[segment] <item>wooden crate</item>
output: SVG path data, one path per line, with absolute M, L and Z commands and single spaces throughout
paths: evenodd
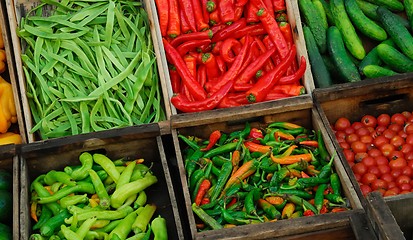
M 346 160 L 339 144 L 335 137 L 334 132 L 331 127 L 339 117 L 347 117 L 351 122 L 360 120 L 364 115 L 369 114 L 377 117 L 382 113 L 392 114 L 404 111 L 413 111 L 413 74 L 409 73 L 390 77 L 373 79 L 356 83 L 337 85 L 333 87 L 322 89 L 315 89 L 313 92 L 313 99 L 316 107 L 320 113 L 321 119 L 324 124 L 334 146 L 338 149 L 338 153 L 343 161 L 343 165 L 347 172 L 350 179 L 353 183 L 363 205 L 367 204 L 362 194 L 358 183 L 349 165 Z
M 22 138 L 22 143 L 27 143 L 27 135 L 25 129 L 24 115 L 22 110 L 22 106 L 19 88 L 19 84 L 18 80 L 16 76 L 16 66 L 14 58 L 15 56 L 13 45 L 11 30 L 8 23 L 7 11 L 6 6 L 8 3 L 4 1 L 0 1 L 0 26 L 2 30 L 2 35 L 5 47 L 5 50 L 7 58 L 7 66 L 8 70 L 1 75 L 6 81 L 10 82 L 12 86 L 15 103 L 16 110 L 17 114 L 17 124 L 13 124 L 10 128 L 17 128 L 16 132 L 20 134 Z
M 16 80 L 19 84 L 19 88 L 18 91 L 21 97 L 20 102 L 22 106 L 23 120 L 25 124 L 25 134 L 28 138 L 27 142 L 29 143 L 41 140 L 36 134 L 30 132 L 34 124 L 32 117 L 31 111 L 26 94 L 26 82 L 25 75 L 22 68 L 23 64 L 21 57 L 22 51 L 22 44 L 21 40 L 17 35 L 17 30 L 19 26 L 21 18 L 25 16 L 29 10 L 41 3 L 41 0 L 15 0 L 13 1 L 6 1 L 7 12 L 10 29 L 11 37 L 10 41 L 13 45 L 14 60 L 16 68 Z M 161 60 L 164 53 L 160 51 L 159 38 L 155 29 L 155 26 L 159 26 L 157 17 L 155 17 L 152 4 L 154 5 L 153 1 L 146 0 L 142 0 L 143 5 L 148 15 L 148 19 L 150 24 L 150 31 L 156 58 L 156 63 L 158 68 L 159 80 L 163 101 L 160 103 L 165 112 L 166 120 L 159 122 L 161 129 L 161 134 L 170 134 L 169 120 L 171 113 L 170 105 L 165 90 L 165 86 L 163 86 L 165 76 L 163 66 Z
M 351 204 L 352 210 L 333 214 L 329 213 L 312 217 L 303 217 L 295 219 L 281 220 L 271 223 L 267 223 L 239 226 L 232 228 L 217 230 L 212 230 L 201 232 L 197 232 L 195 222 L 195 218 L 191 208 L 191 199 L 188 187 L 182 152 L 181 152 L 186 145 L 178 138 L 178 134 L 207 138 L 212 131 L 216 130 L 220 130 L 224 132 L 230 132 L 243 129 L 247 120 L 253 127 L 264 127 L 272 122 L 279 121 L 286 121 L 295 123 L 310 129 L 321 130 L 327 148 L 330 155 L 334 153 L 335 149 L 331 142 L 323 124 L 316 110 L 311 103 L 296 104 L 293 108 L 279 107 L 271 113 L 269 110 L 259 115 L 251 114 L 251 116 L 240 119 L 236 118 L 232 120 L 217 118 L 216 122 L 207 124 L 203 123 L 196 125 L 182 126 L 172 129 L 172 136 L 175 148 L 177 161 L 185 204 L 185 208 L 188 219 L 182 219 L 183 226 L 189 227 L 191 238 L 196 239 L 271 239 L 275 238 L 286 239 L 302 239 L 310 237 L 314 237 L 317 239 L 354 239 L 358 236 L 370 236 L 363 239 L 374 239 L 375 237 L 366 225 L 368 221 L 366 220 L 362 206 L 347 175 L 340 160 L 336 159 L 334 162 L 334 167 L 341 180 L 345 194 Z
M 271 104 L 279 105 L 288 104 L 289 101 L 296 101 L 292 99 L 302 99 L 302 101 L 306 101 L 307 97 L 311 97 L 311 93 L 314 88 L 314 82 L 309 63 L 300 17 L 297 2 L 292 0 L 285 0 L 286 4 L 288 19 L 291 26 L 297 51 L 297 55 L 296 59 L 299 60 L 301 56 L 305 56 L 307 67 L 305 73 L 301 81 L 306 91 L 306 93 L 302 95 L 285 99 L 270 101 L 268 105 L 264 105 L 266 108 L 274 106 Z M 171 113 L 171 123 L 175 121 L 174 117 L 176 116 L 180 119 L 186 118 L 189 122 L 193 117 L 197 117 L 209 119 L 216 114 L 229 116 L 233 115 L 232 111 L 238 111 L 244 108 L 235 107 L 228 109 L 218 109 L 195 113 L 190 113 L 188 114 L 180 112 L 173 105 L 169 100 L 173 95 L 171 83 L 168 68 L 168 62 L 167 62 L 162 40 L 162 36 L 160 30 L 157 10 L 154 2 L 152 8 L 154 13 L 154 17 L 156 17 L 155 25 L 156 34 L 158 37 L 161 56 L 161 64 L 163 67 L 165 78 L 161 79 L 165 82 L 161 85 L 166 88 L 168 103 L 170 105 Z M 260 111 L 263 106 L 261 103 L 256 103 L 247 106 L 250 112 Z
M 107 155 L 110 159 L 118 159 L 123 158 L 130 159 L 143 158 L 148 167 L 152 165 L 152 170 L 158 179 L 158 182 L 145 190 L 148 197 L 147 203 L 154 203 L 157 207 L 156 214 L 159 214 L 167 220 L 168 234 L 170 239 L 183 239 L 183 235 L 180 218 L 178 211 L 177 203 L 161 138 L 157 124 L 152 124 L 145 126 L 131 127 L 112 131 L 97 133 L 92 137 L 87 138 L 80 135 L 77 141 L 75 138 L 59 139 L 59 141 L 38 142 L 24 145 L 21 150 L 20 164 L 21 172 L 20 180 L 21 184 L 20 213 L 21 239 L 29 239 L 32 224 L 29 213 L 30 188 L 31 182 L 38 176 L 52 170 L 61 170 L 66 166 L 79 164 L 78 158 L 81 153 L 86 151 L 97 152 Z
M 19 204 L 20 194 L 19 190 L 20 188 L 19 169 L 18 158 L 16 149 L 15 145 L 6 145 L 1 148 L 0 153 L 0 168 L 8 171 L 12 176 L 13 186 L 12 190 L 13 200 L 13 218 L 12 222 L 10 226 L 13 232 L 13 239 L 19 239 L 20 235 L 20 231 L 19 230 L 20 226 L 19 219 L 20 214 L 19 209 Z

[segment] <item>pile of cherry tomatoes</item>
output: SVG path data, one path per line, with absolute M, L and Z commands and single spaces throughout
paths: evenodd
M 347 118 L 341 117 L 332 125 L 336 137 L 351 168 L 360 186 L 362 193 L 365 195 L 373 191 L 379 191 L 384 196 L 389 196 L 413 192 L 413 112 L 404 111 L 400 113 L 390 114 L 383 113 L 377 116 L 365 115 L 358 121 L 352 122 Z

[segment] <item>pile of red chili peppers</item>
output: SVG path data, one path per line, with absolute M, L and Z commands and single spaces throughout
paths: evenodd
M 179 110 L 183 112 L 193 112 L 232 107 L 258 102 L 274 100 L 303 94 L 305 90 L 300 81 L 306 69 L 306 61 L 303 56 L 297 63 L 296 54 L 296 49 L 293 39 L 292 30 L 287 18 L 285 0 L 155 0 L 158 12 L 161 33 L 168 63 L 172 89 L 174 94 L 170 101 Z
M 211 133 L 208 139 L 202 139 L 195 136 L 188 136 L 178 135 L 185 147 L 183 153 L 188 185 L 192 203 L 192 209 L 196 216 L 197 226 L 199 231 L 281 220 L 347 210 L 350 206 L 343 192 L 340 180 L 332 164 L 335 156 L 330 157 L 327 151 L 320 131 L 311 131 L 301 126 L 287 122 L 274 122 L 263 128 L 252 127 L 248 122 L 244 129 L 228 133 L 216 130 Z

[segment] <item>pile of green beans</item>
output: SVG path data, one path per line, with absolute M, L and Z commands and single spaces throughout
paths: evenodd
M 31 183 L 30 214 L 33 220 L 31 240 L 42 239 L 117 239 L 121 240 L 154 239 L 164 240 L 168 239 L 167 220 L 158 213 L 158 207 L 150 201 L 150 195 L 145 193 L 148 188 L 157 183 L 158 180 L 149 167 L 140 160 L 127 161 L 123 159 L 112 160 L 103 154 L 84 152 L 78 157 L 81 165 L 64 167 L 64 170 L 52 170 L 40 175 Z
M 46 139 L 161 121 L 166 118 L 162 106 L 158 72 L 147 13 L 139 1 L 125 0 L 72 1 L 42 0 L 41 4 L 31 10 L 21 20 L 17 35 L 22 39 L 22 53 L 23 69 L 26 79 L 26 94 L 34 122 L 31 132 L 38 132 L 42 139 Z

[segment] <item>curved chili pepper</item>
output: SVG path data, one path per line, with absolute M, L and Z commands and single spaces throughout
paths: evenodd
M 229 93 L 227 96 L 227 98 L 238 103 L 242 105 L 248 104 L 248 102 L 245 98 L 244 93 Z
M 179 54 L 173 46 L 165 39 L 163 39 L 163 42 L 166 53 L 169 55 L 170 59 L 176 68 L 180 76 L 183 83 L 188 89 L 193 97 L 197 100 L 201 100 L 206 99 L 206 93 L 202 86 L 197 82 L 191 74 L 187 67 L 186 68 L 185 63 Z
M 210 21 L 209 17 L 208 4 L 209 0 L 201 0 L 201 10 L 203 18 L 203 20 L 208 26 L 209 28 L 209 21 Z
M 286 10 L 286 5 L 285 0 L 272 0 L 274 11 L 275 12 L 279 13 L 280 12 L 285 12 Z
M 234 62 L 235 58 L 235 56 L 230 56 L 230 53 L 232 49 L 235 53 L 238 52 L 238 54 L 242 46 L 241 43 L 234 38 L 228 38 L 223 41 L 220 51 L 220 53 L 222 57 L 225 62 L 230 63 Z
M 213 37 L 213 32 L 210 30 L 206 30 L 208 31 L 198 32 L 194 32 L 186 34 L 181 35 L 177 37 L 170 42 L 170 45 L 176 48 L 182 43 L 189 41 L 195 40 L 210 39 Z
M 318 173 L 317 177 L 322 178 L 326 178 L 330 177 L 332 169 L 332 164 L 334 160 L 334 156 L 336 155 L 333 155 L 328 163 L 321 168 L 319 174 Z
M 221 74 L 226 72 L 227 70 L 227 66 L 225 62 L 222 57 L 218 55 L 219 56 L 215 56 L 216 58 L 217 66 L 218 64 L 218 69 L 220 70 Z
M 185 55 L 183 59 L 186 65 L 192 76 L 196 79 L 196 73 L 197 73 L 196 69 L 196 65 L 197 59 L 193 56 L 188 54 L 186 55 Z
M 157 13 L 159 17 L 159 24 L 162 37 L 166 37 L 167 35 L 168 26 L 169 16 L 169 1 L 167 0 L 157 0 L 155 1 L 157 9 Z
M 200 65 L 198 68 L 197 73 L 197 81 L 201 84 L 199 85 L 204 86 L 207 80 L 207 74 L 206 67 L 204 65 Z
M 237 7 L 241 7 L 245 6 L 248 2 L 248 0 L 236 0 L 235 3 L 236 8 Z
M 264 137 L 264 136 L 261 130 L 256 128 L 251 128 L 251 130 L 248 136 L 248 139 L 253 139 L 254 144 L 255 143 L 259 143 L 259 140 L 257 139 L 263 139 Z
M 243 84 L 248 83 L 250 79 L 254 76 L 255 76 L 256 72 L 263 66 L 275 51 L 274 47 L 273 49 L 270 49 L 266 52 L 260 56 L 241 73 L 239 78 L 237 79 L 235 84 Z
M 297 96 L 302 94 L 305 93 L 305 89 L 304 86 L 300 85 L 292 84 L 286 84 L 282 85 L 278 85 L 274 86 L 271 92 L 277 92 L 289 95 L 290 96 Z
M 242 105 L 244 105 L 238 102 L 233 99 L 232 99 L 227 96 L 226 95 L 218 105 L 217 107 L 220 108 L 228 108 L 237 107 Z
M 201 6 L 201 2 L 198 0 L 192 0 L 193 12 L 195 20 L 196 26 L 197 31 L 203 31 L 208 28 L 209 28 L 209 26 L 208 22 L 205 21 L 204 16 L 203 9 Z
M 206 54 L 202 54 L 202 63 L 204 64 L 206 71 L 206 72 L 208 79 L 212 79 L 217 77 L 220 75 L 219 71 L 220 71 L 217 63 L 215 55 L 211 53 L 204 53 Z
M 237 21 L 242 18 L 244 10 L 244 7 L 242 6 L 235 6 L 234 9 L 235 7 L 234 14 L 234 21 Z
M 327 184 L 320 184 L 317 188 L 314 199 L 314 206 L 316 207 L 318 215 L 319 213 L 320 215 L 320 211 L 323 206 L 324 194 L 325 189 L 327 189 Z
M 217 143 L 221 136 L 221 131 L 217 130 L 216 130 L 212 132 L 209 137 L 209 141 L 208 145 L 204 148 L 201 148 L 201 151 L 207 151 L 209 150 Z
M 264 100 L 265 101 L 270 101 L 282 99 L 287 98 L 292 96 L 282 93 L 275 92 L 271 92 L 269 93 L 268 93 Z
M 233 83 L 234 79 L 238 76 L 240 70 L 245 60 L 250 48 L 251 44 L 251 36 L 250 38 L 248 34 L 245 42 L 240 52 L 237 56 L 231 67 L 225 72 L 219 82 L 216 84 L 211 88 L 211 92 L 214 92 L 221 88 L 221 87 L 229 82 Z
M 172 38 L 175 38 L 181 34 L 181 22 L 179 14 L 179 5 L 178 0 L 170 0 L 169 3 L 169 13 L 167 35 Z
M 280 55 L 283 59 L 288 55 L 289 49 L 287 45 L 286 41 L 279 28 L 278 24 L 274 18 L 270 15 L 268 11 L 265 7 L 265 4 L 261 1 L 263 0 L 252 0 L 252 4 L 256 5 L 259 10 L 257 13 L 258 17 L 260 21 L 263 25 L 267 32 L 267 33 L 277 49 Z
M 209 179 L 203 179 L 198 190 L 196 194 L 195 200 L 194 201 L 197 206 L 199 206 L 200 205 L 202 200 L 207 192 L 211 186 L 211 183 Z
M 257 200 L 258 204 L 271 219 L 279 219 L 281 217 L 281 213 L 276 209 L 274 205 L 270 204 L 269 202 L 264 199 L 261 198 Z
M 268 12 L 271 16 L 273 18 L 275 18 L 274 10 L 272 0 L 263 0 L 263 1 Z
M 221 25 L 221 18 L 220 20 L 219 11 L 217 10 L 215 10 L 209 14 L 209 20 L 210 18 L 209 24 L 214 26 L 219 25 Z M 222 25 L 222 26 L 226 26 L 224 25 Z
M 181 80 L 179 75 L 174 66 L 173 66 L 169 68 L 169 72 L 171 83 L 171 85 L 173 93 L 177 93 L 180 92 L 180 84 Z
M 294 45 L 284 61 L 280 64 L 273 70 L 269 72 L 264 76 L 260 78 L 257 82 L 250 90 L 246 92 L 246 96 L 249 102 L 260 102 L 264 100 L 266 96 L 271 90 L 285 72 L 290 65 L 292 60 L 296 53 L 296 49 Z
M 196 22 L 194 14 L 193 5 L 191 0 L 178 0 L 179 4 L 179 8 L 183 10 L 184 16 L 184 17 L 188 23 L 192 32 L 196 32 L 197 30 L 196 26 Z
M 294 43 L 294 40 L 290 23 L 286 22 L 281 22 L 279 25 L 280 30 L 285 39 L 287 43 L 289 50 Z M 297 64 L 296 60 L 294 60 L 290 68 L 287 72 L 286 74 L 289 75 L 296 71 L 297 71 Z
M 247 141 L 243 144 L 248 148 L 250 152 L 259 152 L 264 154 L 270 152 L 272 149 L 272 147 L 265 145 L 258 144 L 251 141 Z
M 181 23 L 181 33 L 185 34 L 193 32 L 189 24 L 184 15 L 184 11 L 181 7 L 179 10 L 179 14 Z
M 233 85 L 233 81 L 228 81 L 223 87 L 217 91 L 210 97 L 200 101 L 190 102 L 184 95 L 180 94 L 173 96 L 171 99 L 172 104 L 178 109 L 184 112 L 194 112 L 210 110 L 214 109 L 224 97 L 231 89 Z
M 256 4 L 252 4 L 251 1 L 249 1 L 246 6 L 246 19 L 247 23 L 256 23 L 260 21 L 257 15 L 257 11 L 260 10 L 254 5 Z
M 220 16 L 220 20 L 221 18 L 222 22 L 229 25 L 233 23 L 235 18 L 235 11 L 234 4 L 232 0 L 220 0 L 218 3 L 217 9 L 218 9 Z
M 278 84 L 282 85 L 286 84 L 290 84 L 297 83 L 303 76 L 306 70 L 306 60 L 304 56 L 301 56 L 300 61 L 300 65 L 296 72 L 293 73 L 289 75 L 284 76 L 279 80 Z
M 246 27 L 246 22 L 245 18 L 242 18 L 232 24 L 218 31 L 212 38 L 212 42 L 215 42 L 222 41 L 228 38 L 228 37 L 232 37 L 232 35 L 236 33 L 240 30 Z
M 189 51 L 193 51 L 194 49 L 203 45 L 209 44 L 212 41 L 209 39 L 201 39 L 199 40 L 194 40 L 185 42 L 179 45 L 176 49 L 179 53 L 182 56 L 189 52 Z

